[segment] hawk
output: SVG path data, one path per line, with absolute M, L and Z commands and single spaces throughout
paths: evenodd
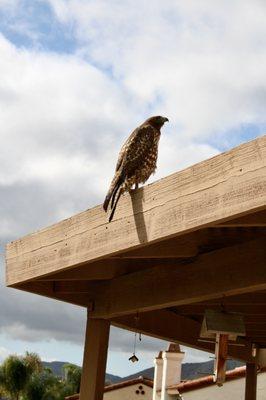
M 123 192 L 131 190 L 134 184 L 136 190 L 139 184 L 144 183 L 147 181 L 151 174 L 155 173 L 158 153 L 158 145 L 160 137 L 160 130 L 166 121 L 169 121 L 168 118 L 160 116 L 153 116 L 148 119 L 133 131 L 122 147 L 118 157 L 115 173 L 103 205 L 104 210 L 106 211 L 111 200 L 111 213 L 109 219 L 110 223 L 112 219 L 119 199 Z

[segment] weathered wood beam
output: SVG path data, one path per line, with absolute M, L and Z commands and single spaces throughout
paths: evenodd
M 138 322 L 136 327 L 136 314 L 118 317 L 111 320 L 112 325 L 125 329 L 142 333 L 147 335 L 153 337 L 176 343 L 203 351 L 214 353 L 215 349 L 215 343 L 200 341 L 200 332 L 201 324 L 198 322 L 188 318 L 180 316 L 168 310 L 158 310 L 139 314 L 138 315 Z M 229 353 L 230 357 L 244 361 L 250 358 L 250 346 L 244 341 L 242 341 L 243 346 L 236 346 L 231 343 L 229 345 Z
M 192 347 L 203 351 L 212 352 L 214 351 L 214 343 L 199 342 L 201 324 L 191 319 L 180 316 L 168 310 L 157 310 L 138 314 L 138 321 L 136 325 L 136 314 L 127 315 L 111 319 L 111 324 L 117 327 L 135 332 L 136 331 L 152 337 L 165 340 L 171 342 L 176 342 L 180 344 Z
M 198 246 L 197 239 L 194 233 L 175 238 L 165 241 L 160 242 L 127 252 L 122 253 L 122 254 L 117 256 L 118 259 L 132 258 L 136 259 L 141 258 L 145 259 L 150 258 L 180 258 L 193 257 L 197 255 L 198 251 Z
M 258 304 L 254 303 L 256 304 L 229 305 L 227 303 L 226 310 L 229 312 L 236 312 L 245 314 L 245 316 L 250 315 L 264 315 L 266 318 L 266 303 L 262 304 Z M 177 307 L 177 311 L 182 315 L 203 315 L 206 309 L 221 310 L 222 300 L 221 298 L 221 302 L 219 305 L 215 305 L 207 304 L 205 305 L 193 304 Z
M 226 377 L 226 361 L 228 357 L 228 347 L 229 335 L 223 334 L 216 334 L 215 358 L 214 365 L 214 374 L 213 379 L 215 383 L 219 386 L 222 386 L 225 381 Z
M 264 136 L 172 175 L 144 188 L 139 189 L 135 194 L 123 196 L 118 207 L 114 221 L 109 224 L 101 206 L 91 209 L 31 235 L 8 244 L 6 253 L 7 269 L 6 279 L 7 285 L 11 286 L 55 272 L 59 272 L 76 266 L 140 247 L 209 226 L 213 226 L 227 221 L 265 209 L 266 197 L 266 175 L 265 170 L 266 136 Z
M 167 269 L 154 268 L 145 271 L 141 271 L 116 278 L 109 282 L 109 288 L 104 287 L 102 291 L 98 285 L 97 296 L 95 300 L 95 306 L 92 316 L 98 318 L 111 318 L 116 316 L 165 308 L 197 302 L 265 289 L 266 285 L 265 252 L 265 238 L 208 253 L 199 256 L 194 262 Z
M 228 221 L 222 223 L 216 226 L 219 227 L 266 227 L 266 210 L 263 210 L 256 213 L 248 215 Z
M 67 302 L 71 304 L 80 306 L 85 307 L 92 310 L 93 306 L 93 302 L 94 292 L 90 293 L 85 292 L 81 293 L 76 292 L 72 294 L 68 289 L 64 291 L 64 288 L 61 292 L 60 289 L 56 292 L 56 288 L 53 282 L 45 282 L 35 281 L 33 282 L 26 282 L 21 285 L 17 286 L 17 289 L 25 291 L 57 300 Z M 97 284 L 96 287 L 97 289 Z
M 80 389 L 80 400 L 102 400 L 103 398 L 105 379 L 106 366 L 108 346 L 110 325 L 109 321 L 103 320 L 90 320 L 88 313 L 87 327 L 86 332 L 84 353 L 81 384 Z
M 101 260 L 92 264 L 85 264 L 74 269 L 70 269 L 62 272 L 45 275 L 38 279 L 38 281 L 72 281 L 79 280 L 77 281 L 84 280 L 86 281 L 91 280 L 105 280 L 114 278 L 118 274 L 123 272 L 124 265 L 121 266 L 121 271 L 117 269 L 119 269 L 116 262 L 112 260 L 108 259 L 109 260 Z
M 215 300 L 210 300 L 206 302 L 200 302 L 196 304 L 199 306 L 206 306 L 204 307 L 213 306 L 221 306 L 221 302 L 224 307 L 231 306 L 239 305 L 240 306 L 245 305 L 249 305 L 253 304 L 258 305 L 266 305 L 266 291 L 259 291 L 257 292 L 256 292 L 234 296 L 227 297 L 221 300 L 213 299 Z
M 92 264 L 81 266 L 67 271 L 54 274 L 50 274 L 37 279 L 35 280 L 40 282 L 53 281 L 100 281 L 109 280 L 116 277 L 141 270 L 142 271 L 156 266 L 162 268 L 170 268 L 176 265 L 182 264 L 184 259 L 164 258 L 151 258 L 147 259 L 139 258 L 135 259 L 119 258 L 109 258 L 111 259 L 101 260 Z
M 93 282 L 83 281 L 72 281 L 74 282 L 66 281 L 55 281 L 53 284 L 53 290 L 54 292 L 59 294 L 64 293 L 71 293 L 75 294 L 79 293 L 80 294 L 84 293 L 86 294 L 90 294 L 95 290 L 97 290 L 97 282 L 91 281 Z

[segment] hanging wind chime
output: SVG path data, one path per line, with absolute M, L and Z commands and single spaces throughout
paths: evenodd
M 128 359 L 133 363 L 140 361 L 136 355 L 136 350 L 137 334 L 137 330 L 139 322 L 139 315 L 138 313 L 135 317 L 135 324 L 136 330 L 134 336 L 134 340 L 133 353 L 131 357 Z M 141 333 L 139 333 L 139 341 L 141 341 Z

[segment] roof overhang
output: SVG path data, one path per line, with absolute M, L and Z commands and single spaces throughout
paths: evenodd
M 137 329 L 149 335 L 174 341 L 205 350 L 213 351 L 213 343 L 199 342 L 200 323 L 206 307 L 220 308 L 222 304 L 232 311 L 242 309 L 249 327 L 246 340 L 239 343 L 239 347 L 231 345 L 230 354 L 236 358 L 247 359 L 251 343 L 256 343 L 261 347 L 266 346 L 266 326 L 265 322 L 266 288 L 265 250 L 266 242 L 266 137 L 264 136 L 197 164 L 122 197 L 112 224 L 107 222 L 107 217 L 101 206 L 88 210 L 49 227 L 8 244 L 6 251 L 6 281 L 8 286 L 86 307 L 90 310 L 90 317 L 109 319 L 114 325 L 133 330 Z M 136 327 L 136 313 L 141 317 Z

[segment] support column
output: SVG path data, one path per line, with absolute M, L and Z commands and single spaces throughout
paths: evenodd
M 157 393 L 158 390 L 161 390 L 162 386 L 163 365 L 162 352 L 162 351 L 160 351 L 158 357 L 155 358 L 154 363 L 155 364 L 154 373 L 153 393 L 153 397 L 152 400 L 159 400 L 161 397 L 161 393 Z
M 245 396 L 245 400 L 256 400 L 257 396 L 257 363 L 255 362 L 247 362 L 246 365 L 246 377 Z
M 82 374 L 80 392 L 80 400 L 102 400 L 103 398 L 105 379 L 106 366 L 108 347 L 110 324 L 109 320 L 97 319 L 90 319 L 88 312 L 86 332 Z
M 181 382 L 181 375 L 182 361 L 184 357 L 184 352 L 181 352 L 178 344 L 171 343 L 169 346 L 168 351 L 164 351 L 162 354 L 163 362 L 163 374 L 162 383 L 161 396 L 161 400 L 171 400 L 170 394 L 169 396 L 167 392 L 167 387 Z

